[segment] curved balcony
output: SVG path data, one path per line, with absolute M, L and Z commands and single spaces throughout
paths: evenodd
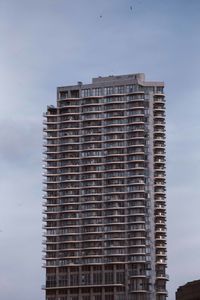
M 168 293 L 167 291 L 166 288 L 157 288 L 156 291 L 157 294 L 160 295 L 166 295 L 167 297 Z
M 48 145 L 48 142 L 51 142 L 55 140 L 55 142 L 59 142 L 58 138 L 59 139 L 60 138 L 56 135 L 47 135 L 46 134 L 45 139 Z
M 154 101 L 155 105 L 157 103 L 163 103 L 164 105 L 165 101 L 165 95 L 163 94 L 154 94 Z
M 81 155 L 79 154 L 81 150 L 79 150 L 79 147 L 72 149 L 67 146 L 65 147 L 63 147 L 58 150 L 60 151 L 57 151 L 57 155 L 58 155 L 60 159 L 68 157 L 67 158 L 79 157 Z M 51 152 L 48 152 L 48 154 L 51 154 Z M 66 156 L 65 154 L 66 152 Z
M 165 171 L 163 170 L 161 171 L 156 171 L 154 174 L 154 179 L 157 180 L 161 179 L 165 180 Z
M 117 107 L 115 106 L 114 108 L 114 106 L 111 108 L 109 110 L 105 104 L 104 111 L 106 113 L 111 113 L 117 111 L 126 111 L 125 107 Z M 117 104 L 122 104 L 122 102 L 118 103 L 114 103 Z
M 70 109 L 66 111 L 65 109 L 64 112 L 62 108 L 60 111 L 59 117 L 60 115 L 61 119 L 63 115 L 64 116 L 71 115 L 69 116 L 74 115 L 80 115 L 80 114 L 79 110 L 74 110 L 76 109 L 72 110 L 74 109 Z
M 64 236 L 71 235 L 69 236 L 79 235 L 80 233 L 80 227 L 67 227 L 69 228 L 61 229 L 47 229 L 46 233 L 45 231 L 43 235 L 44 237 L 51 236 Z M 50 230 L 50 232 L 47 231 Z
M 167 254 L 166 253 L 165 249 L 159 250 L 157 248 L 156 253 L 156 260 L 164 259 L 166 261 Z
M 163 196 L 158 198 L 156 196 L 155 200 L 156 206 L 157 204 L 161 205 L 159 204 L 164 205 L 165 205 L 166 201 L 165 198 L 165 194 L 161 195 L 158 196 Z
M 164 112 L 158 111 L 157 113 L 155 110 L 154 115 L 154 123 L 158 122 L 157 121 L 157 119 L 165 120 L 163 119 L 165 119 L 165 115 Z
M 164 127 L 162 127 L 159 125 L 160 126 L 154 125 L 154 136 L 158 135 L 163 136 L 165 136 L 165 131 L 166 131 Z
M 103 128 L 103 125 L 101 124 L 98 124 L 96 120 L 95 124 L 89 124 L 91 123 L 87 124 L 88 123 L 84 124 L 84 122 L 85 122 L 87 121 L 83 121 L 83 122 L 82 130 L 89 129 L 99 129 Z M 101 123 L 101 121 L 99 122 Z
M 47 214 L 60 213 L 70 213 L 68 212 L 72 213 L 76 213 L 80 210 L 77 208 L 72 209 L 74 208 L 72 208 L 68 209 L 70 208 L 63 208 L 59 206 L 61 205 L 57 206 L 54 210 L 49 210 L 49 208 L 43 211 L 43 213 L 49 215 Z M 69 204 L 72 205 L 72 204 L 73 203 Z M 65 205 L 67 204 L 62 204 Z
M 165 107 L 160 105 L 154 105 L 154 110 L 153 108 L 154 112 L 154 113 L 161 112 L 165 112 Z
M 43 130 L 43 131 L 45 134 L 48 133 L 55 132 L 59 132 L 60 129 L 56 127 L 54 128 L 49 125 L 48 127 L 44 127 Z
M 157 145 L 160 145 L 161 147 L 161 143 L 160 142 L 164 143 L 165 141 L 165 136 L 160 134 L 159 136 L 157 133 L 154 137 L 154 146 L 157 142 Z M 154 147 L 155 149 L 155 146 Z
M 72 109 L 73 111 L 73 109 L 77 110 L 75 109 L 79 110 L 81 104 L 79 100 L 79 103 L 76 103 L 76 101 L 73 105 L 72 102 L 70 104 L 65 102 L 67 101 L 65 100 L 58 99 L 58 107 L 60 110 L 65 109 Z M 73 100 L 78 99 L 80 100 L 82 98 L 71 98 L 69 99 L 75 99 Z
M 128 156 L 137 157 L 144 157 L 148 155 L 148 152 L 145 146 L 143 145 L 135 145 L 131 146 L 132 145 L 128 146 L 126 147 L 128 147 L 126 155 L 127 155 L 127 159 L 130 157 Z
M 59 129 L 59 130 L 61 133 L 66 130 L 67 131 L 72 131 L 70 130 L 75 131 L 81 131 L 81 128 L 78 122 L 78 124 L 73 123 L 69 122 L 71 123 L 67 123 L 61 124 L 61 125 Z
M 145 101 L 144 97 L 144 93 L 143 91 L 139 91 L 135 92 L 137 91 L 131 91 L 133 92 L 129 92 L 125 95 L 134 95 L 134 98 L 128 97 L 127 102 L 135 102 L 140 101 L 138 102 L 143 102 Z M 135 97 L 137 94 L 138 96 L 137 98 Z
M 162 188 L 166 186 L 165 178 L 161 179 L 163 178 L 158 178 L 160 179 L 156 179 L 154 183 L 154 187 L 157 188 L 161 187 Z
M 104 116 L 102 112 L 102 116 L 99 116 L 100 113 L 98 112 L 95 113 L 95 112 L 92 113 L 88 113 L 83 115 L 82 118 L 82 122 L 92 122 L 90 121 L 95 122 L 99 122 L 97 121 L 101 122 L 104 118 Z
M 140 154 L 141 157 L 137 157 L 139 156 L 138 154 L 137 156 L 132 154 L 128 154 L 127 157 L 127 163 L 136 163 L 134 164 L 140 163 L 144 163 L 146 160 L 143 153 L 141 156 Z
M 95 236 L 87 236 L 88 234 L 89 233 L 85 233 L 85 237 L 84 235 L 82 241 L 80 241 L 81 243 L 88 242 L 103 242 L 104 240 L 103 235 L 102 237 L 102 232 L 101 235 L 96 235 L 96 234 L 95 232 Z M 94 233 L 92 234 L 94 235 Z
M 158 126 L 155 125 L 154 128 L 154 137 L 158 137 L 156 136 L 160 137 L 158 136 L 163 137 L 165 137 L 165 133 L 166 131 L 164 127 L 162 129 L 160 125 Z
M 154 123 L 154 127 L 166 128 L 165 127 L 166 123 L 165 120 L 156 120 Z
M 59 195 L 50 195 L 44 194 L 42 198 L 45 199 L 55 199 L 53 198 L 58 199 L 59 197 Z
M 164 151 L 163 150 L 159 150 L 158 152 L 158 150 L 154 152 L 154 157 L 156 160 L 160 158 L 160 159 L 165 161 L 165 155 L 166 155 Z
M 157 271 L 156 274 L 156 279 L 158 280 L 162 279 L 161 280 L 163 279 L 167 281 L 169 280 L 169 275 L 164 273 L 165 272 Z
M 108 137 L 108 135 L 105 135 L 106 139 L 104 142 L 108 143 L 120 141 L 124 141 L 124 137 L 120 136 L 122 137 L 118 136 L 120 137 Z
M 144 125 L 145 123 L 145 121 L 143 120 L 130 120 L 129 118 L 133 118 L 133 116 L 128 116 L 130 117 L 127 117 L 127 125 Z
M 156 215 L 155 216 L 156 218 L 165 219 L 166 218 L 165 211 L 164 210 L 157 212 L 156 210 Z
M 161 241 L 165 243 L 166 243 L 166 234 L 165 233 L 159 234 L 161 232 L 157 232 L 155 236 L 156 243 L 157 242 Z
M 154 141 L 154 149 L 156 150 L 157 149 L 161 149 L 165 150 L 165 141 L 160 139 L 156 141 Z
M 115 148 L 116 150 L 121 149 L 126 149 L 126 146 L 124 142 L 123 143 L 122 145 L 121 145 L 114 141 L 110 142 L 105 142 L 104 140 L 104 150 L 109 150 Z
M 161 156 L 162 157 L 156 156 L 154 156 L 154 164 L 158 164 L 156 165 L 160 164 L 163 165 L 161 164 L 165 164 L 165 157 Z
M 42 165 L 46 167 L 48 166 L 47 165 L 49 166 L 48 167 L 57 166 L 57 164 L 56 164 L 59 160 L 56 154 L 55 157 L 48 157 L 51 155 L 47 155 L 49 156 L 45 158 L 42 160 L 48 164 L 46 164 Z M 55 162 L 55 165 L 52 163 Z
M 161 231 L 166 232 L 166 218 L 160 218 L 156 217 L 155 224 L 156 231 L 160 231 L 159 232 Z
M 144 99 L 140 99 L 140 101 L 138 100 L 134 101 L 136 100 L 132 101 L 127 101 L 128 105 L 127 103 L 127 109 L 128 111 L 132 109 L 138 110 L 141 109 L 139 110 L 144 110 L 145 106 L 145 102 L 144 102 L 145 100 Z
M 51 154 L 56 156 L 59 152 L 56 150 L 58 150 L 56 146 L 52 147 L 49 148 L 51 149 L 43 151 L 43 155 L 45 156 L 49 154 L 51 155 Z
M 129 277 L 133 278 L 131 277 L 140 278 L 140 277 L 144 278 L 148 277 L 146 271 L 144 270 L 139 271 L 141 270 L 132 270 L 130 271 L 129 272 Z
M 162 257 L 163 258 L 157 258 L 156 256 L 156 263 L 155 261 L 156 265 L 165 265 L 166 267 L 167 263 L 166 258 Z
M 78 139 L 80 138 L 78 138 L 74 140 L 69 138 L 70 139 L 66 139 L 66 137 L 63 137 L 63 138 L 59 140 L 59 146 L 72 145 L 73 145 L 77 146 L 81 144 L 80 140 Z
M 61 116 L 59 119 L 59 123 L 60 125 L 64 124 L 68 124 L 72 125 L 74 121 L 75 122 L 80 124 L 80 119 L 79 115 L 75 115 L 71 116 L 72 115 L 68 115 L 63 117 Z
M 48 126 L 49 125 L 55 125 L 59 124 L 59 119 L 57 117 L 53 117 L 45 116 L 47 117 L 43 120 L 43 124 Z
M 134 208 L 145 208 L 146 207 L 144 203 L 144 205 L 139 204 L 141 205 L 137 204 L 139 205 L 129 205 L 131 203 L 128 203 L 128 206 L 129 209 Z M 134 213 L 133 215 L 135 215 Z M 145 216 L 145 213 L 144 214 Z M 141 213 L 141 215 L 142 215 L 142 214 Z
M 157 186 L 155 185 L 154 189 L 154 193 L 157 194 L 162 193 L 160 194 L 165 193 L 166 190 L 165 185 L 161 186 Z
M 59 141 L 56 139 L 55 141 L 51 140 L 47 140 L 47 141 L 43 143 L 43 147 L 48 148 L 46 149 L 51 149 L 51 147 L 58 147 L 59 145 Z
M 162 242 L 162 244 L 160 241 L 158 244 L 157 242 L 155 246 L 156 248 L 157 249 L 166 249 L 166 242 Z
M 43 117 L 46 118 L 59 117 L 59 114 L 57 114 L 57 110 L 55 107 L 54 110 L 50 111 L 52 110 L 48 110 L 46 113 L 43 113 Z
M 69 134 L 69 132 L 65 133 L 61 132 L 60 137 L 59 135 L 59 139 L 61 139 L 60 143 L 62 143 L 62 139 L 66 139 L 66 143 L 67 142 L 69 141 L 68 138 L 71 139 L 75 139 L 76 142 L 76 139 L 78 143 L 79 141 L 80 136 L 81 138 L 81 133 L 76 134 L 78 133 Z
M 161 219 L 165 218 L 165 216 L 166 210 L 164 205 L 155 205 L 155 217 L 158 218 L 163 218 Z

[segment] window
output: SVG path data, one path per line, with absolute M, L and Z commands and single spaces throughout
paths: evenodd
M 124 93 L 124 86 L 119 86 L 115 87 L 115 93 L 120 94 Z
M 125 272 L 117 272 L 116 275 L 116 283 L 117 283 L 120 284 L 118 283 L 124 284 L 125 280 Z
M 93 284 L 102 284 L 102 273 L 93 273 Z
M 60 91 L 59 94 L 59 98 L 60 100 L 68 98 L 68 91 Z
M 82 97 L 86 97 L 91 96 L 91 90 L 89 89 L 84 89 L 84 91 L 83 89 L 81 93 Z
M 104 94 L 107 95 L 113 94 L 113 87 L 105 87 L 104 90 Z
M 163 93 L 163 87 L 156 87 L 156 92 L 159 93 Z
M 100 88 L 93 88 L 92 91 L 92 95 L 95 96 L 100 96 L 102 93 L 102 89 Z
M 113 272 L 106 272 L 105 275 L 105 284 L 112 284 L 113 282 Z

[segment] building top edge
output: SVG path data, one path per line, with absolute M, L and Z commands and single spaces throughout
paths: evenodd
M 80 89 L 96 87 L 105 87 L 111 85 L 115 85 L 134 84 L 139 84 L 145 86 L 164 86 L 164 82 L 156 81 L 145 81 L 145 74 L 143 73 L 135 73 L 137 74 L 119 75 L 115 75 L 117 76 L 111 75 L 112 76 L 102 77 L 101 76 L 92 79 L 92 83 L 86 84 L 81 83 L 83 82 L 78 82 L 78 84 L 74 85 L 65 86 L 61 86 L 57 87 L 58 91 L 62 91 L 68 89 Z
M 196 285 L 200 285 L 200 279 L 196 279 L 198 280 L 194 280 L 186 283 L 181 286 L 180 285 L 178 289 L 180 289 L 190 286 Z

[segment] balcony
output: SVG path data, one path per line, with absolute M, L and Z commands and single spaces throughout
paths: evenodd
M 166 249 L 166 242 L 161 242 L 163 243 L 156 243 L 155 247 L 156 245 L 156 250 L 157 248 Z
M 147 273 L 146 270 L 140 270 L 142 271 L 136 270 L 133 270 L 129 271 L 129 276 L 132 277 L 147 277 Z
M 165 287 L 158 287 L 157 286 L 156 291 L 158 294 L 163 294 L 167 295 L 168 293 Z
M 158 272 L 160 271 L 156 272 L 156 278 L 159 279 L 164 279 L 168 281 L 169 279 L 169 275 L 164 273 L 165 272 Z
M 155 94 L 154 99 L 154 103 L 157 103 L 155 104 L 159 103 L 163 103 L 164 105 L 165 101 L 164 94 L 163 95 L 157 94 L 157 97 Z
M 155 240 L 158 241 L 162 241 L 166 242 L 166 236 L 164 235 L 156 235 Z
M 165 119 L 165 115 L 164 112 L 156 112 L 155 110 L 154 115 L 154 120 L 155 124 L 157 121 L 155 120 L 160 119 Z

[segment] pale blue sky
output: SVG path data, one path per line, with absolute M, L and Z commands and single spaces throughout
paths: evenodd
M 194 0 L 41 0 L 0 0 L 0 116 L 0 164 L 1 168 L 0 183 L 1 198 L 0 205 L 0 291 L 2 300 L 41 300 L 45 298 L 40 286 L 44 283 L 44 273 L 41 268 L 42 202 L 41 166 L 42 154 L 42 114 L 46 109 L 46 104 L 56 104 L 56 86 L 73 84 L 79 81 L 89 83 L 92 77 L 141 72 L 145 72 L 147 80 L 165 81 L 167 104 L 167 164 L 168 224 L 168 272 L 170 276 L 168 287 L 170 300 L 174 300 L 176 288 L 188 281 L 199 278 L 200 260 L 200 223 L 199 218 L 200 200 L 200 117 L 200 0 Z

